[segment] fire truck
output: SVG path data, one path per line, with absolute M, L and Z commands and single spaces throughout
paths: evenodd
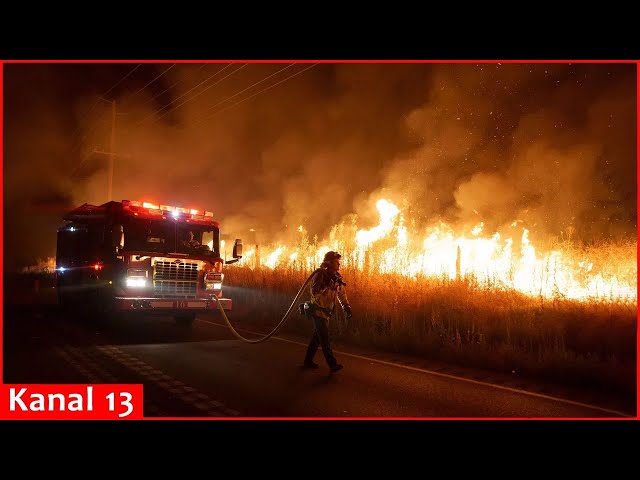
M 217 310 L 216 296 L 225 311 L 232 310 L 232 299 L 222 297 L 223 265 L 236 262 L 242 258 L 242 239 L 235 239 L 231 260 L 224 260 L 221 255 L 220 224 L 213 219 L 213 212 L 137 201 L 124 200 L 120 202 L 112 201 L 99 205 L 84 204 L 63 215 L 64 224 L 57 230 L 56 271 L 56 285 L 59 303 L 62 307 L 91 306 L 109 314 L 145 313 L 173 316 L 179 325 L 190 326 L 198 313 Z

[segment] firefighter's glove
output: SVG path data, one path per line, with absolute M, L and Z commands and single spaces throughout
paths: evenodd
M 350 306 L 346 306 L 344 309 L 344 312 L 347 320 L 350 320 L 352 317 L 352 311 Z

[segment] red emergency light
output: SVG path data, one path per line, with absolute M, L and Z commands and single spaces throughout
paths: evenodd
M 154 215 L 163 215 L 166 213 L 178 218 L 190 218 L 195 220 L 206 221 L 208 216 L 210 220 L 213 220 L 213 212 L 204 210 L 195 209 L 166 205 L 160 205 L 149 202 L 123 200 L 122 203 L 126 208 L 134 212 L 134 215 L 141 211 Z

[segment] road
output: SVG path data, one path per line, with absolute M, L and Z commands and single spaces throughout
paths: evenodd
M 316 358 L 321 368 L 311 371 L 300 369 L 307 339 L 283 334 L 258 344 L 248 344 L 234 337 L 217 314 L 199 315 L 191 331 L 178 327 L 170 317 L 142 318 L 133 322 L 120 319 L 106 322 L 80 316 L 71 318 L 63 315 L 55 305 L 5 305 L 3 320 L 3 383 L 144 383 L 144 414 L 149 417 L 334 418 L 588 418 L 634 416 L 635 398 L 623 405 L 560 390 L 538 386 L 525 382 L 509 382 L 495 375 L 468 371 L 403 357 L 393 357 L 336 345 L 336 355 L 345 368 L 336 374 L 330 374 L 319 350 Z M 251 327 L 238 324 L 244 336 L 252 337 Z

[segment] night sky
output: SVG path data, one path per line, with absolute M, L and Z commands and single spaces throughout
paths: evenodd
M 84 203 L 103 204 L 107 199 L 108 155 L 111 139 L 112 100 L 116 101 L 114 200 L 130 199 L 212 210 L 230 236 L 243 236 L 254 227 L 262 244 L 285 239 L 300 224 L 321 238 L 347 214 L 358 213 L 362 227 L 376 225 L 374 202 L 383 195 L 400 206 L 417 225 L 428 225 L 441 219 L 458 226 L 485 221 L 486 230 L 497 230 L 519 218 L 540 238 L 556 238 L 570 228 L 576 241 L 591 242 L 637 238 L 636 64 L 246 64 L 242 63 L 166 64 L 4 64 L 4 138 L 4 268 L 10 270 L 55 254 L 56 229 L 65 210 Z

